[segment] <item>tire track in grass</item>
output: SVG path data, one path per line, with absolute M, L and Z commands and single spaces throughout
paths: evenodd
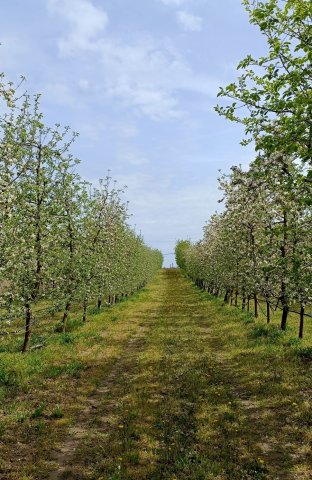
M 149 322 L 139 323 L 136 330 L 130 337 L 124 346 L 120 355 L 115 361 L 110 371 L 105 377 L 100 385 L 88 399 L 88 403 L 81 408 L 80 414 L 76 422 L 69 430 L 69 434 L 65 440 L 58 448 L 52 457 L 53 464 L 53 470 L 49 476 L 49 480 L 68 479 L 89 478 L 86 468 L 86 462 L 84 456 L 89 442 L 92 446 L 100 440 L 109 437 L 110 431 L 118 428 L 118 417 L 115 410 L 118 410 L 120 398 L 124 390 L 124 378 L 128 381 L 132 374 L 130 366 L 131 359 L 136 356 L 136 352 L 141 349 L 145 341 L 145 337 L 153 321 L 153 316 L 150 308 L 149 310 Z M 139 313 L 144 317 L 144 311 Z

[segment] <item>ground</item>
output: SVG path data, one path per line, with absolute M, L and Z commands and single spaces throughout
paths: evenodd
M 264 327 L 236 308 L 222 305 L 222 301 L 198 290 L 178 269 L 161 270 L 154 282 L 134 297 L 100 313 L 95 311 L 87 325 L 72 321 L 72 331 L 65 336 L 56 333 L 46 348 L 23 356 L 18 353 L 2 354 L 2 371 L 3 410 L 0 414 L 0 432 L 2 443 L 0 450 L 0 480 L 74 479 L 79 480 L 263 480 L 312 480 L 311 433 L 312 420 L 311 401 L 312 378 L 309 351 L 294 340 L 292 330 L 281 335 L 276 328 L 264 332 Z

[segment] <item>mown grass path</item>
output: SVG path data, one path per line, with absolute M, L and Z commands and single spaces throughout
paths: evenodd
M 176 270 L 163 270 L 154 282 L 135 299 L 113 308 L 120 319 L 105 329 L 103 350 L 112 348 L 113 355 L 97 356 L 92 363 L 90 353 L 85 353 L 89 367 L 69 389 L 71 407 L 65 413 L 71 420 L 58 427 L 49 447 L 49 440 L 43 436 L 39 447 L 40 438 L 32 437 L 31 443 L 33 463 L 26 476 L 19 473 L 19 478 L 29 479 L 116 480 L 241 480 L 256 479 L 281 480 L 294 479 L 307 480 L 312 478 L 311 445 L 311 366 L 290 355 L 285 345 L 256 342 L 249 339 L 243 315 L 235 309 L 223 306 L 198 290 Z M 12 474 L 5 478 L 14 478 L 14 468 Z

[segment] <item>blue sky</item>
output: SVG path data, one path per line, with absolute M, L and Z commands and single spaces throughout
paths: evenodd
M 46 124 L 62 123 L 81 133 L 72 151 L 82 161 L 78 169 L 84 178 L 93 182 L 106 175 L 108 168 L 120 186 L 127 185 L 126 199 L 130 202 L 131 222 L 149 245 L 159 248 L 166 254 L 173 252 L 175 241 L 181 238 L 200 239 L 205 222 L 216 209 L 220 209 L 217 179 L 219 169 L 226 173 L 233 164 L 247 164 L 253 157 L 252 147 L 242 148 L 239 143 L 243 136 L 242 127 L 227 122 L 213 111 L 219 86 L 225 86 L 237 77 L 236 64 L 249 52 L 259 57 L 265 50 L 264 41 L 255 27 L 249 25 L 248 17 L 239 0 L 11 0 L 1 4 L 0 31 L 0 71 L 4 71 L 9 79 L 16 81 L 21 74 L 26 75 L 28 92 L 42 92 L 42 106 Z M 173 256 L 166 255 L 166 266 L 173 261 Z

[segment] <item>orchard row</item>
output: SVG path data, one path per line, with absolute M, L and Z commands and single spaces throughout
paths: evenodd
M 10 330 L 13 321 L 24 318 L 24 338 L 22 350 L 26 351 L 30 348 L 32 328 L 42 315 L 46 316 L 62 311 L 62 332 L 66 331 L 69 312 L 73 304 L 81 304 L 83 321 L 87 319 L 88 305 L 94 301 L 100 310 L 102 303 L 110 304 L 121 298 L 132 294 L 145 285 L 162 265 L 162 253 L 146 246 L 141 236 L 137 235 L 128 225 L 127 203 L 122 200 L 123 191 L 117 188 L 109 175 L 99 181 L 97 189 L 81 178 L 76 170 L 77 160 L 71 155 L 71 146 L 77 135 L 67 127 L 63 129 L 57 124 L 53 129 L 44 125 L 39 103 L 39 97 L 31 98 L 25 94 L 19 95 L 2 75 L 0 79 L 1 116 L 0 121 L 0 304 L 2 334 Z
M 254 304 L 254 314 L 258 316 L 259 301 L 265 302 L 267 319 L 269 323 L 272 310 L 281 309 L 281 328 L 285 330 L 289 312 L 294 309 L 300 316 L 299 337 L 303 336 L 304 317 L 311 316 L 312 289 L 312 84 L 311 53 L 312 49 L 311 20 L 312 15 L 311 2 L 306 0 L 287 0 L 282 4 L 274 0 L 259 2 L 243 0 L 251 22 L 259 28 L 268 45 L 268 53 L 256 60 L 250 54 L 237 66 L 242 72 L 237 81 L 220 90 L 219 96 L 232 99 L 233 103 L 216 107 L 218 113 L 245 126 L 246 139 L 242 143 L 254 142 L 257 156 L 247 169 L 233 165 L 230 175 L 221 175 L 219 181 L 225 208 L 222 214 L 214 214 L 204 229 L 204 239 L 193 245 L 186 241 L 179 242 L 176 249 L 177 262 L 198 285 L 217 295 L 223 294 L 225 300 L 237 305 L 240 297 L 242 309 L 249 309 L 251 298 Z

